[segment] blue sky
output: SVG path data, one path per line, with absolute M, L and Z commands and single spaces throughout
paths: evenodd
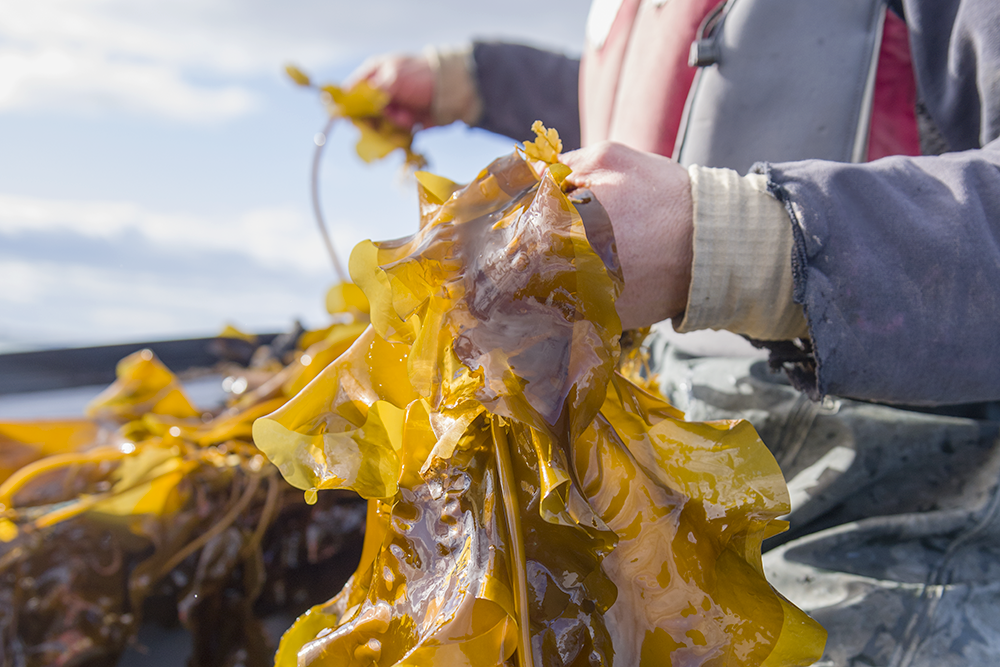
M 342 81 L 365 57 L 389 51 L 414 51 L 428 43 L 456 44 L 476 36 L 513 39 L 578 53 L 588 4 L 577 0 L 474 2 L 451 0 L 316 1 L 206 0 L 36 0 L 8 4 L 0 18 L 0 351 L 214 334 L 228 322 L 250 331 L 282 330 L 296 317 L 313 326 L 324 323 L 323 296 L 333 277 L 311 217 L 307 187 L 314 135 L 325 121 L 317 99 L 284 79 L 283 64 L 295 61 L 320 81 Z M 325 210 L 342 258 L 363 238 L 392 238 L 412 233 L 418 224 L 413 184 L 399 179 L 397 158 L 369 167 L 353 156 L 353 130 L 338 126 L 327 144 L 322 183 Z M 457 180 L 468 180 L 491 159 L 512 149 L 512 141 L 455 126 L 422 133 L 417 144 L 431 159 L 431 170 Z

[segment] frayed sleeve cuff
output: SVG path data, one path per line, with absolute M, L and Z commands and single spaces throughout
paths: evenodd
M 793 238 L 790 220 L 782 204 L 767 192 L 766 179 L 757 173 L 741 176 L 733 170 L 700 167 L 696 165 L 689 168 L 692 191 L 694 228 L 692 277 L 687 309 L 677 329 L 682 332 L 704 329 L 724 329 L 765 341 L 787 340 L 808 337 L 808 329 L 801 305 L 793 302 L 792 254 Z

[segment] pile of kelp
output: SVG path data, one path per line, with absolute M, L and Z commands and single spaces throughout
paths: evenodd
M 622 283 L 610 223 L 585 192 L 568 199 L 561 186 L 570 170 L 558 162 L 559 136 L 537 125 L 538 140 L 519 153 L 497 160 L 465 187 L 420 173 L 420 231 L 409 238 L 383 243 L 362 242 L 351 255 L 351 275 L 370 301 L 371 327 L 288 403 L 253 424 L 254 442 L 309 502 L 321 501 L 330 489 L 350 489 L 369 501 L 361 563 L 340 594 L 306 612 L 283 637 L 276 660 L 279 667 L 386 666 L 774 665 L 810 665 L 822 654 L 824 630 L 771 589 L 761 567 L 761 540 L 784 529 L 789 498 L 778 466 L 748 422 L 689 423 L 634 372 L 642 357 L 632 348 L 622 352 L 622 332 L 614 304 Z
M 251 437 L 252 421 L 284 404 L 352 343 L 367 325 L 367 304 L 352 284 L 332 289 L 327 300 L 337 319 L 329 328 L 297 334 L 285 355 L 271 347 L 259 347 L 250 368 L 229 367 L 226 384 L 231 390 L 228 404 L 207 412 L 191 403 L 177 377 L 146 349 L 120 361 L 117 380 L 89 406 L 87 419 L 0 422 L 0 666 L 112 665 L 136 633 L 145 612 L 164 622 L 181 622 L 193 633 L 192 667 L 271 665 L 274 646 L 269 646 L 259 618 L 282 609 L 301 611 L 324 587 L 330 595 L 341 570 L 347 575 L 360 539 L 366 510 L 353 493 L 326 494 L 319 504 L 309 508 L 254 446 Z

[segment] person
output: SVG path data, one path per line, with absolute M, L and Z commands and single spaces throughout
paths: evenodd
M 564 155 L 572 184 L 591 189 L 612 220 L 626 284 L 618 306 L 625 329 L 672 318 L 679 330 L 724 329 L 743 335 L 770 349 L 770 370 L 755 360 L 692 359 L 662 345 L 653 349 L 664 392 L 693 419 L 749 417 L 782 466 L 792 495 L 791 532 L 771 544 L 764 566 L 780 591 L 823 623 L 831 634 L 822 665 L 993 665 L 1000 650 L 1000 447 L 997 443 L 1000 356 L 1000 5 L 992 0 L 915 0 L 827 3 L 798 0 L 599 0 L 592 5 L 583 61 L 525 46 L 486 42 L 372 59 L 355 73 L 390 93 L 389 115 L 400 125 L 428 127 L 458 121 L 524 140 L 535 118 L 558 129 L 572 151 Z

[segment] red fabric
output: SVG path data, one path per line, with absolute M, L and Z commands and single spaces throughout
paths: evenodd
M 615 97 L 622 68 L 622 63 L 641 0 L 624 0 L 614 20 L 602 47 L 598 49 L 587 42 L 581 62 L 579 86 L 581 130 L 581 145 L 585 146 L 608 138 Z
M 920 155 L 920 141 L 915 112 L 917 94 L 906 23 L 892 12 L 887 11 L 877 69 L 867 158 L 869 161 L 892 155 Z
M 687 64 L 688 55 L 699 25 L 720 0 L 670 0 L 657 7 L 656 3 L 625 0 L 602 48 L 598 51 L 588 44 L 581 63 L 580 96 L 582 142 L 584 146 L 606 139 L 617 141 L 635 148 L 668 156 L 672 154 L 686 99 L 696 70 Z

